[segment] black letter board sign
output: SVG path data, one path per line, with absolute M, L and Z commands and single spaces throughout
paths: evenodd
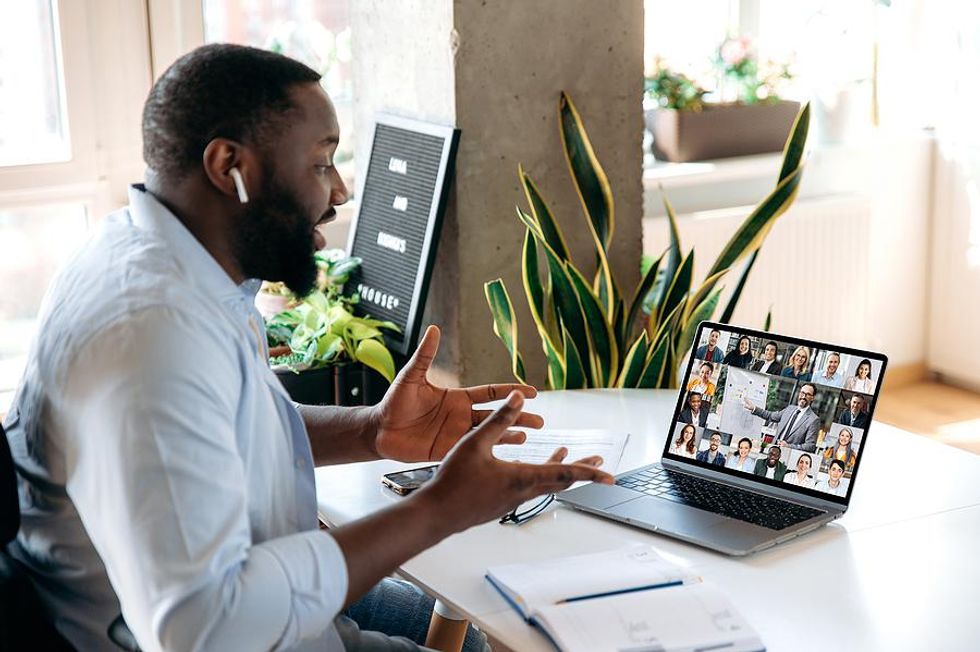
M 401 333 L 386 333 L 389 348 L 405 355 L 415 347 L 418 337 L 454 160 L 459 133 L 457 129 L 394 116 L 379 115 L 376 121 L 370 157 L 358 207 L 352 223 L 348 247 L 349 255 L 359 257 L 364 261 L 348 280 L 348 287 L 360 294 L 359 311 L 378 319 L 391 320 L 401 329 Z

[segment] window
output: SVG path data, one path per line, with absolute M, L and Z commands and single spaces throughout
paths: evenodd
M 8 166 L 66 161 L 70 159 L 71 150 L 69 141 L 56 7 L 51 0 L 27 0 L 6 5 L 0 25 L 0 166 Z
M 204 0 L 204 33 L 206 42 L 228 42 L 264 48 L 287 55 L 305 63 L 322 75 L 322 85 L 331 98 L 337 111 L 341 134 L 341 140 L 335 159 L 337 166 L 349 189 L 353 191 L 354 169 L 353 97 L 351 55 L 351 34 L 349 0 L 322 0 L 315 2 L 307 0 Z
M 143 167 L 140 155 L 140 111 L 150 83 L 150 56 L 146 6 L 141 2 L 111 2 L 104 0 L 17 0 L 0 3 L 0 288 L 0 416 L 6 411 L 21 376 L 41 300 L 56 270 L 85 238 L 89 224 L 125 203 L 127 184 L 141 179 Z

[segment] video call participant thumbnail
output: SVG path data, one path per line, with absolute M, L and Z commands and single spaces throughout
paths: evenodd
M 783 481 L 787 469 L 785 464 L 780 461 L 781 454 L 781 450 L 779 446 L 769 446 L 766 459 L 759 459 L 756 463 L 754 469 L 754 474 L 778 481 Z
M 708 409 L 703 400 L 700 392 L 694 391 L 688 392 L 687 404 L 680 414 L 679 420 L 685 423 L 693 424 L 701 427 L 705 427 L 708 414 Z
M 713 362 L 721 362 L 724 356 L 722 350 L 717 345 L 720 335 L 720 331 L 712 329 L 709 334 L 708 342 L 697 349 L 695 353 L 695 358 L 701 360 L 707 360 Z
M 722 363 L 728 365 L 739 368 L 748 368 L 752 361 L 752 354 L 751 341 L 749 337 L 743 335 L 738 340 L 736 347 L 725 356 Z
M 700 392 L 703 396 L 713 396 L 716 390 L 716 384 L 710 379 L 714 370 L 714 364 L 710 362 L 704 361 L 699 367 L 698 375 L 690 380 L 686 389 L 690 391 Z
M 752 442 L 748 437 L 744 437 L 738 441 L 737 451 L 731 455 L 725 465 L 726 468 L 732 469 L 748 473 L 754 472 L 754 462 L 750 455 L 752 446 Z
M 868 414 L 864 410 L 864 406 L 865 402 L 862 396 L 854 394 L 848 402 L 846 407 L 837 418 L 837 422 L 847 426 L 862 429 L 868 428 Z
M 761 358 L 751 365 L 750 370 L 766 374 L 779 375 L 782 371 L 782 365 L 776 360 L 778 353 L 778 346 L 774 341 L 770 341 L 765 344 L 763 349 Z
M 717 432 L 713 432 L 709 439 L 709 445 L 708 449 L 699 452 L 696 456 L 697 461 L 707 464 L 720 466 L 724 466 L 726 459 L 724 454 L 719 450 L 721 443 L 721 435 Z
M 814 484 L 813 480 L 808 476 L 812 467 L 812 457 L 807 453 L 802 453 L 798 459 L 795 472 L 785 474 L 783 481 L 784 483 L 806 488 L 812 488 Z
M 846 489 L 841 479 L 845 470 L 844 464 L 841 460 L 833 459 L 828 470 L 828 480 L 817 482 L 814 488 L 817 490 L 830 493 L 836 496 L 844 496 L 846 493 Z
M 873 393 L 875 384 L 872 377 L 872 368 L 871 361 L 867 359 L 863 359 L 859 364 L 854 376 L 848 378 L 844 385 L 844 389 L 869 394 Z
M 695 458 L 696 448 L 696 427 L 690 424 L 685 424 L 681 431 L 668 451 L 672 454 L 692 459 Z
M 838 388 L 842 386 L 844 381 L 843 374 L 839 369 L 841 358 L 840 354 L 836 352 L 832 352 L 827 355 L 824 370 L 816 375 L 813 380 L 823 385 Z
M 824 451 L 824 456 L 825 460 L 841 460 L 845 465 L 845 470 L 853 469 L 856 462 L 857 453 L 852 443 L 853 439 L 853 434 L 851 430 L 847 428 L 843 428 L 838 434 L 837 443 Z
M 798 346 L 790 357 L 786 367 L 781 371 L 781 376 L 803 381 L 810 381 L 810 373 L 806 372 L 810 358 L 810 352 L 808 348 L 802 346 Z
M 769 411 L 755 405 L 752 401 L 743 397 L 743 406 L 755 415 L 770 421 L 778 421 L 776 432 L 776 444 L 810 452 L 816 451 L 816 442 L 819 434 L 820 420 L 819 416 L 810 408 L 815 395 L 815 385 L 811 383 L 805 383 L 799 387 L 797 405 L 789 405 L 780 411 Z

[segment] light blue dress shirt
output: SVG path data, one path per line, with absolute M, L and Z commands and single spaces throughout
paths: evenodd
M 144 650 L 195 650 L 342 649 L 332 621 L 344 604 L 348 581 L 345 560 L 334 538 L 318 530 L 312 454 L 301 416 L 268 366 L 263 322 L 252 304 L 256 284 L 237 286 L 178 219 L 141 187 L 130 189 L 130 205 L 105 218 L 89 240 L 58 275 L 45 297 L 26 371 L 6 423 L 18 474 L 23 523 L 12 551 L 28 567 L 60 631 L 80 650 L 115 650 L 105 632 L 120 610 Z

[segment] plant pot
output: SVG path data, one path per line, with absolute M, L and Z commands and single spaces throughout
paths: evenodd
M 772 104 L 707 104 L 701 112 L 654 109 L 645 113 L 647 127 L 653 135 L 653 154 L 660 161 L 687 162 L 782 151 L 800 107 L 799 102 L 782 101 Z
M 385 378 L 372 369 L 368 368 L 361 364 L 344 364 L 335 366 L 297 372 L 285 370 L 275 372 L 286 391 L 295 402 L 310 405 L 340 405 L 344 406 L 367 405 L 374 405 L 382 399 L 389 385 Z

